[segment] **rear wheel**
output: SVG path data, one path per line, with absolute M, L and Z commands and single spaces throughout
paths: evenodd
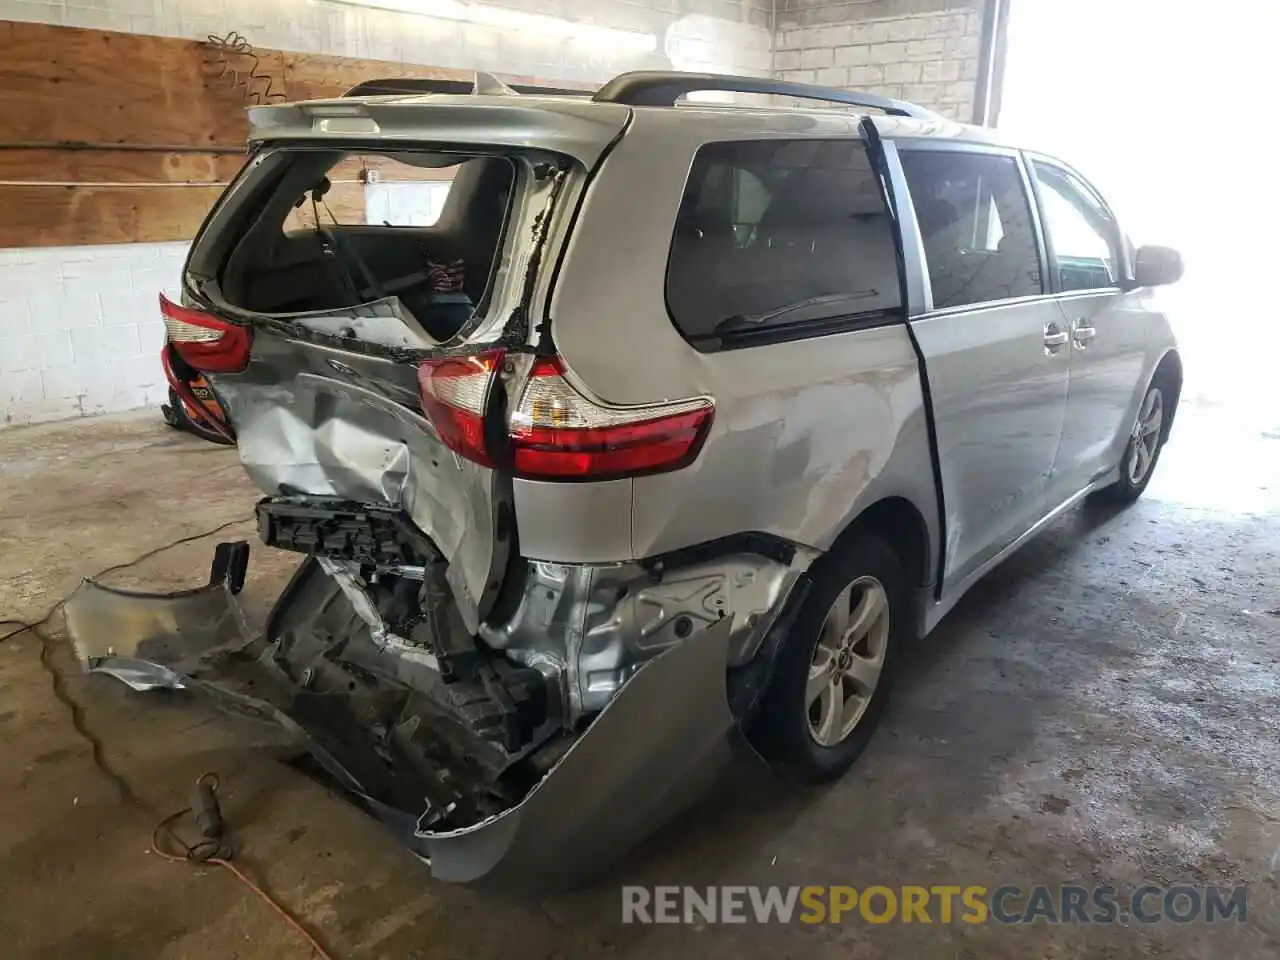
M 898 558 L 883 540 L 871 535 L 860 535 L 820 561 L 812 589 L 792 631 L 779 651 L 771 687 L 767 690 L 753 728 L 757 745 L 776 766 L 806 782 L 831 781 L 846 772 L 866 747 L 885 707 L 889 693 L 895 651 L 907 633 L 909 590 Z
M 1166 408 L 1167 391 L 1164 383 L 1158 378 L 1149 387 L 1139 408 L 1120 466 L 1120 477 L 1115 483 L 1098 492 L 1098 498 L 1121 504 L 1131 504 L 1144 492 L 1154 472 L 1166 435 L 1165 422 L 1170 413 Z

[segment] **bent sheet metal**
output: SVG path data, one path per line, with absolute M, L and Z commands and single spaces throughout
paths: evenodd
M 256 635 L 237 602 L 238 577 L 216 573 L 205 587 L 169 593 L 131 592 L 86 580 L 65 604 L 68 629 L 77 654 L 88 670 L 110 674 L 137 690 L 180 689 L 206 695 L 219 707 L 237 716 L 274 725 L 285 742 L 307 749 L 321 769 L 359 805 L 385 822 L 442 879 L 532 890 L 578 883 L 702 794 L 731 760 L 735 724 L 726 697 L 726 665 L 732 624 L 727 618 L 640 666 L 601 713 L 520 800 L 499 813 L 461 828 L 433 830 L 420 822 L 421 813 L 383 792 L 299 705 L 306 693 L 273 662 L 276 637 Z M 278 607 L 267 621 L 276 625 L 287 618 Z

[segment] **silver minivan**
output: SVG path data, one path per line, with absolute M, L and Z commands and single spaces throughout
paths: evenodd
M 1174 250 L 1132 246 L 1101 195 L 1066 163 L 894 99 L 774 81 L 668 72 L 619 76 L 593 95 L 513 90 L 482 76 L 471 93 L 434 81 L 378 81 L 339 99 L 252 108 L 252 158 L 206 220 L 185 267 L 182 304 L 161 303 L 175 362 L 204 375 L 232 423 L 243 466 L 265 495 L 257 507 L 262 541 L 306 556 L 259 637 L 233 611 L 245 552 L 224 548 L 210 586 L 171 597 L 135 596 L 87 584 L 67 608 L 72 633 L 86 663 L 143 688 L 181 685 L 273 720 L 447 880 L 580 878 L 697 796 L 737 749 L 807 782 L 841 776 L 864 748 L 884 708 L 898 651 L 932 628 L 974 581 L 1086 494 L 1127 502 L 1143 492 L 1174 420 L 1182 368 L 1156 289 L 1182 273 Z M 766 108 L 689 100 L 701 91 L 773 97 Z

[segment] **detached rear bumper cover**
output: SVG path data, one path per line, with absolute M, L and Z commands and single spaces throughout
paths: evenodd
M 289 710 L 296 688 L 272 663 L 263 640 L 253 635 L 234 595 L 233 585 L 216 577 L 207 587 L 167 594 L 133 593 L 85 581 L 66 603 L 67 624 L 76 652 L 88 670 L 112 674 L 136 689 L 189 689 L 210 695 L 218 705 L 238 715 L 277 725 L 289 740 L 309 749 L 317 762 L 363 805 L 394 829 L 412 850 L 430 861 L 435 877 L 456 882 L 484 881 L 520 889 L 571 884 L 594 872 L 700 795 L 730 761 L 735 726 L 727 700 L 726 679 L 731 623 L 727 618 L 643 664 L 547 775 L 517 804 L 498 815 L 462 829 L 436 833 L 416 830 L 414 812 L 391 809 L 369 797 L 357 779 L 315 741 Z

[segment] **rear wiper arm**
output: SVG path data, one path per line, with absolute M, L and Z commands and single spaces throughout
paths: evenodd
M 713 328 L 712 334 L 716 335 L 766 324 L 811 307 L 859 301 L 877 297 L 880 292 L 872 287 L 865 290 L 839 294 L 818 296 L 769 311 L 752 314 L 736 314 L 721 321 Z

